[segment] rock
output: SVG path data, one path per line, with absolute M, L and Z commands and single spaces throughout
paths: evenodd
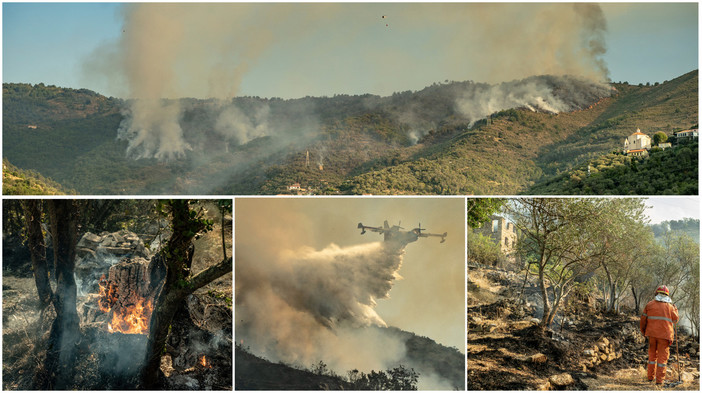
M 692 382 L 695 378 L 693 374 L 689 372 L 684 371 L 680 374 L 680 378 L 683 383 L 688 383 Z
M 551 386 L 550 382 L 547 380 L 546 380 L 542 382 L 537 382 L 535 390 L 540 391 L 546 391 L 550 390 Z
M 161 370 L 167 378 L 171 376 L 176 370 L 173 368 L 173 364 L 171 354 L 167 354 L 161 357 L 161 361 L 160 368 Z
M 96 252 L 89 248 L 76 248 L 76 255 L 77 259 L 87 258 L 91 259 L 95 259 L 96 257 Z
M 522 320 L 524 321 L 518 321 L 511 323 L 511 329 L 514 330 L 521 330 L 528 327 L 532 326 L 533 324 L 532 322 L 527 320 Z
M 86 232 L 75 247 L 79 248 L 96 249 L 101 240 L 101 237 L 90 232 Z
M 604 361 L 608 360 L 607 359 L 607 355 L 606 354 L 602 354 L 599 356 L 599 360 Z
M 537 353 L 529 357 L 530 362 L 539 364 L 543 364 L 547 362 L 548 358 L 545 354 L 541 353 Z
M 549 377 L 549 382 L 553 385 L 559 388 L 569 386 L 575 383 L 575 382 L 572 376 L 568 373 L 563 373 L 561 374 L 553 375 Z
M 591 349 L 587 349 L 583 351 L 583 355 L 590 357 L 596 356 L 595 352 Z
M 477 324 L 482 322 L 482 319 L 479 317 L 475 316 L 471 316 L 470 319 L 471 322 Z
M 535 324 L 539 324 L 540 322 L 541 321 L 537 318 L 531 318 L 529 321 Z
M 607 361 L 611 361 L 615 359 L 616 359 L 616 354 L 614 353 L 609 353 L 607 357 Z
M 614 376 L 618 379 L 642 379 L 646 377 L 646 372 L 644 369 L 634 368 L 630 368 L 626 369 L 622 369 L 615 372 Z
M 610 342 L 606 337 L 602 337 L 600 340 L 600 342 L 604 344 L 606 346 L 608 346 Z

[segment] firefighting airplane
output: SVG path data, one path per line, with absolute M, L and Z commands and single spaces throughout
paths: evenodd
M 425 228 L 421 228 L 421 224 L 416 228 L 415 228 L 410 231 L 400 231 L 402 227 L 398 225 L 393 225 L 391 228 L 385 219 L 383 227 L 377 227 L 365 226 L 361 223 L 359 223 L 357 228 L 362 230 L 361 235 L 365 234 L 367 230 L 372 232 L 376 232 L 384 235 L 384 241 L 400 241 L 404 243 L 408 243 L 416 241 L 421 237 L 440 237 L 441 239 L 440 243 L 444 243 L 447 235 L 447 231 L 442 234 L 423 233 L 422 231 L 426 230 Z

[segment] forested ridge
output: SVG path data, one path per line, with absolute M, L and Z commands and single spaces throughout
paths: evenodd
M 152 158 L 135 160 L 126 156 L 127 141 L 116 139 L 127 101 L 104 97 L 94 92 L 39 85 L 3 84 L 3 157 L 20 169 L 30 169 L 82 194 L 155 194 L 159 193 L 248 194 L 310 193 L 315 194 L 515 194 L 529 192 L 528 188 L 620 148 L 624 139 L 638 128 L 649 135 L 662 130 L 671 137 L 673 132 L 689 128 L 698 123 L 698 71 L 694 71 L 672 80 L 649 86 L 614 83 L 611 97 L 587 97 L 570 112 L 554 113 L 520 107 L 495 112 L 487 119 L 474 121 L 458 108 L 462 91 L 483 86 L 470 81 L 437 83 L 422 90 L 399 92 L 385 98 L 372 95 L 298 98 L 285 100 L 279 98 L 237 97 L 230 102 L 248 117 L 265 109 L 266 119 L 254 125 L 266 130 L 246 139 L 228 138 L 214 132 L 217 120 L 211 116 L 211 100 L 182 99 L 180 103 L 185 109 L 180 121 L 186 141 L 194 148 L 182 159 L 162 163 Z M 626 184 L 612 193 L 635 194 L 689 193 L 697 187 L 695 175 L 688 172 L 681 185 L 643 189 Z M 551 80 L 553 91 L 566 99 L 570 93 Z M 297 182 L 302 190 L 288 188 Z M 588 193 L 584 187 L 571 192 Z

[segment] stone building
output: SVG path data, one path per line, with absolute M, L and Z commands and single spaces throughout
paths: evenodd
M 623 152 L 628 155 L 646 155 L 651 147 L 651 138 L 647 135 L 641 132 L 639 128 L 637 131 L 625 139 L 624 144 Z
M 484 236 L 489 237 L 499 246 L 501 251 L 510 265 L 514 266 L 517 261 L 516 252 L 517 238 L 517 230 L 513 223 L 501 216 L 492 215 L 489 220 L 480 228 L 475 230 L 479 232 Z

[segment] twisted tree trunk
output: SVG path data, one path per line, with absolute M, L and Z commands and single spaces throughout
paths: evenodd
M 28 243 L 32 265 L 33 272 L 40 302 L 40 306 L 42 310 L 51 302 L 52 292 L 49 282 L 49 273 L 46 255 L 46 247 L 41 225 L 42 209 L 42 201 L 34 199 L 22 201 L 22 205 L 24 212 L 28 237 Z
M 76 302 L 77 290 L 74 278 L 75 254 L 75 249 L 78 239 L 78 212 L 74 201 L 53 199 L 48 202 L 57 278 L 57 288 L 52 300 L 57 315 L 51 327 L 44 367 L 46 377 L 42 383 L 42 389 L 69 389 L 73 378 L 73 371 L 76 353 L 76 346 L 80 338 L 80 332 L 79 319 L 76 308 Z
M 169 326 L 179 308 L 184 306 L 186 297 L 203 286 L 233 270 L 232 257 L 226 258 L 216 265 L 212 266 L 193 277 L 190 268 L 194 251 L 192 240 L 198 232 L 204 229 L 207 225 L 192 214 L 189 208 L 188 201 L 180 200 L 170 201 L 172 217 L 173 234 L 160 254 L 155 257 L 156 261 L 152 267 L 153 273 L 163 270 L 158 268 L 158 264 L 165 266 L 166 278 L 162 288 L 156 298 L 149 328 L 149 336 L 144 368 L 141 374 L 142 388 L 154 390 L 158 388 L 161 377 L 160 362 L 168 336 Z

